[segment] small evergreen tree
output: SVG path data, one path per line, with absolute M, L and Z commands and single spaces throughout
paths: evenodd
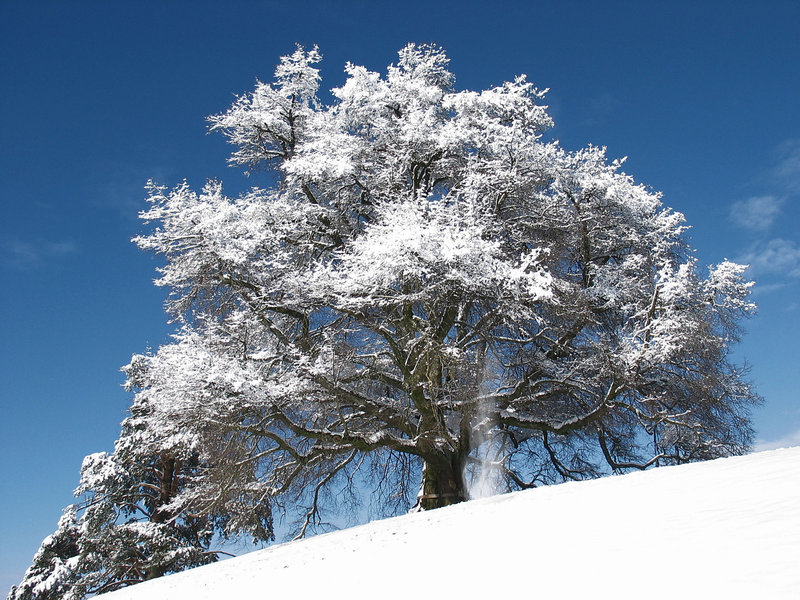
M 235 521 L 240 533 L 245 519 L 251 526 L 250 531 L 257 540 L 272 540 L 271 515 L 267 502 L 244 511 L 242 505 L 247 492 L 239 491 L 232 497 L 216 489 L 213 493 L 216 506 L 202 504 L 199 482 L 209 466 L 209 457 L 189 435 L 173 430 L 171 435 L 154 436 L 148 420 L 150 413 L 145 402 L 139 400 L 133 405 L 130 416 L 123 422 L 121 435 L 112 454 L 98 453 L 87 456 L 82 465 L 80 483 L 75 492 L 82 500 L 66 508 L 55 532 L 45 539 L 20 584 L 11 590 L 8 600 L 79 600 L 87 595 L 103 593 L 142 581 L 216 561 L 221 552 L 210 549 L 215 533 L 224 537 L 231 533 L 231 513 L 247 515 Z M 130 381 L 136 378 L 137 364 L 127 366 Z

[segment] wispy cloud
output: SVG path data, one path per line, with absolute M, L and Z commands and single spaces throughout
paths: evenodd
M 791 224 L 796 220 L 800 190 L 800 138 L 785 141 L 775 148 L 773 165 L 763 170 L 757 181 L 763 192 L 735 202 L 729 207 L 729 221 L 737 226 L 750 232 L 752 244 L 737 258 L 737 262 L 749 265 L 748 275 L 756 280 L 758 284 L 754 289 L 755 294 L 767 294 L 791 286 L 796 286 L 800 276 L 800 240 Z
M 588 98 L 584 101 L 584 107 L 585 115 L 582 121 L 583 124 L 592 125 L 601 124 L 607 122 L 610 116 L 623 105 L 616 96 L 608 92 L 604 92 Z
M 756 277 L 764 275 L 780 275 L 795 278 L 800 278 L 800 248 L 795 241 L 777 238 L 757 244 L 745 254 L 738 258 L 738 262 L 749 265 L 749 275 Z
M 756 231 L 765 231 L 769 229 L 780 214 L 784 199 L 769 195 L 764 196 L 756 196 L 735 202 L 731 207 L 730 212 L 730 219 L 738 226 Z
M 138 213 L 146 208 L 146 204 L 144 200 L 146 196 L 145 185 L 149 178 L 164 184 L 175 183 L 174 178 L 163 168 L 145 166 L 135 166 L 116 164 L 108 164 L 100 171 L 104 173 L 103 179 L 99 179 L 95 185 L 93 204 L 99 208 L 113 210 L 126 219 L 138 223 Z
M 780 185 L 791 192 L 800 192 L 800 138 L 787 141 L 780 145 L 777 152 L 779 161 L 776 167 L 772 170 L 772 174 Z
M 788 283 L 784 282 L 762 284 L 759 280 L 752 289 L 752 294 L 753 298 L 762 297 L 781 290 L 787 287 Z
M 38 242 L 18 240 L 0 240 L 0 259 L 4 265 L 8 267 L 21 269 L 36 268 L 51 260 L 61 258 L 75 253 L 78 249 L 75 243 L 69 240 Z
M 773 440 L 757 440 L 754 446 L 754 451 L 764 451 L 797 446 L 800 446 L 800 429 Z

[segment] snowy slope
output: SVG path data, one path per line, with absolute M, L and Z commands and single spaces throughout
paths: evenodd
M 104 600 L 188 600 L 278 597 L 305 598 L 422 598 L 445 597 L 474 598 L 555 595 L 560 598 L 764 598 L 800 598 L 800 447 L 576 483 L 571 483 L 485 499 L 443 509 L 399 517 L 256 552 L 241 557 L 148 582 L 102 596 Z

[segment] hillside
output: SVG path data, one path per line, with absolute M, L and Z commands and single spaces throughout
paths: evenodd
M 297 542 L 280 545 L 212 565 L 141 584 L 102 596 L 103 600 L 189 600 L 276 597 L 307 598 L 482 598 L 512 595 L 607 598 L 800 598 L 800 451 L 799 447 L 577 483 L 572 483 L 499 496 L 442 509 L 394 518 Z

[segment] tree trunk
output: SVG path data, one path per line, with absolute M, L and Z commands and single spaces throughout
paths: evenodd
M 467 499 L 460 462 L 455 454 L 451 456 L 441 456 L 434 460 L 425 460 L 423 468 L 421 494 L 419 498 L 419 506 L 421 510 L 428 510 L 458 503 Z
M 145 570 L 144 580 L 147 581 L 161 577 L 165 574 L 166 568 L 162 565 L 157 565 L 149 568 Z

